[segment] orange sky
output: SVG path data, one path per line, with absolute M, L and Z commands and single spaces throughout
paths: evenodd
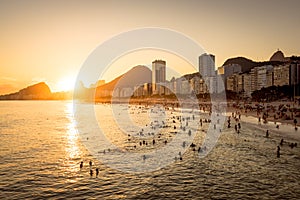
M 171 29 L 182 33 L 194 39 L 208 52 L 216 55 L 216 66 L 222 65 L 227 58 L 238 56 L 245 56 L 254 60 L 267 60 L 279 47 L 287 56 L 300 55 L 299 23 L 300 15 L 298 10 L 300 6 L 300 0 L 266 0 L 262 1 L 256 0 L 252 1 L 240 0 L 213 1 L 201 0 L 173 1 L 169 0 L 161 1 L 157 0 L 151 1 L 130 1 L 126 0 L 120 1 L 35 1 L 25 0 L 23 1 L 0 1 L 0 94 L 14 92 L 26 86 L 43 80 L 50 86 L 52 91 L 57 91 L 69 88 L 71 83 L 75 79 L 79 69 L 90 53 L 100 44 L 115 35 L 133 29 L 145 27 L 158 27 Z M 145 52 L 145 56 L 140 56 L 136 59 L 132 56 L 125 57 L 116 62 L 106 79 L 110 79 L 122 73 L 137 64 L 143 64 L 151 66 L 151 61 L 158 58 L 167 59 L 167 63 L 178 69 L 192 71 L 182 66 L 185 62 L 169 54 L 154 51 L 152 52 Z M 122 70 L 119 70 L 117 65 L 123 65 Z

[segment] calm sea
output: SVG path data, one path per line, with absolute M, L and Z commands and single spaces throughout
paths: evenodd
M 263 127 L 243 121 L 241 131 L 238 135 L 233 128 L 224 127 L 216 145 L 206 157 L 200 159 L 197 152 L 189 148 L 182 156 L 182 160 L 178 159 L 155 171 L 140 173 L 129 173 L 110 166 L 97 159 L 84 145 L 86 141 L 97 143 L 90 138 L 79 136 L 77 129 L 78 124 L 73 116 L 73 103 L 68 101 L 0 101 L 0 199 L 143 199 L 300 199 L 300 140 L 292 134 L 287 137 L 282 133 L 271 131 L 269 138 L 265 138 L 265 131 Z M 128 135 L 118 135 L 122 129 L 131 129 L 131 127 L 126 127 L 128 118 L 111 116 L 111 105 L 95 105 L 97 120 L 101 122 L 107 133 L 107 138 L 124 150 L 130 152 L 153 151 L 152 139 L 145 139 L 148 145 L 139 145 L 139 140 L 131 136 L 138 133 L 142 130 L 133 131 Z M 152 123 L 147 116 L 151 114 L 150 110 L 133 105 L 130 109 L 131 119 L 141 126 Z M 172 136 L 171 131 L 162 131 L 155 144 L 157 148 L 164 148 L 163 140 L 171 141 Z M 281 158 L 276 158 L 276 149 L 282 137 L 286 140 L 281 148 Z M 115 154 L 114 149 L 102 149 L 98 152 L 106 155 Z M 201 130 L 209 125 L 205 123 L 199 130 L 195 130 L 200 138 L 205 136 L 205 132 Z M 79 126 L 93 127 L 93 121 L 86 120 Z M 91 178 L 88 163 L 92 159 L 94 173 Z M 287 145 L 291 142 L 297 142 L 298 146 L 292 149 Z M 99 176 L 95 177 L 95 168 L 99 168 Z M 79 164 L 84 161 L 83 167 L 80 171 Z M 112 119 L 116 119 L 122 122 L 116 122 Z M 120 109 L 127 107 L 120 105 Z M 116 123 L 122 123 L 121 127 Z

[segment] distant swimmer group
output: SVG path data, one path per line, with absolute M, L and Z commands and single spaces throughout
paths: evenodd
M 93 163 L 90 159 L 89 164 L 89 173 L 92 178 L 94 173 L 92 166 L 93 166 Z M 80 172 L 83 168 L 83 166 L 84 162 L 82 161 L 81 161 L 79 166 L 80 168 Z M 99 168 L 97 168 L 95 169 L 96 177 L 97 178 L 99 174 Z

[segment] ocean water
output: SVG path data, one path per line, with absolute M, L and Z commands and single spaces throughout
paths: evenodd
M 179 116 L 179 111 L 166 110 L 164 115 L 159 116 L 155 109 L 162 110 L 158 107 L 148 109 L 141 106 L 118 105 L 113 113 L 111 105 L 105 104 L 98 104 L 94 106 L 97 125 L 88 116 L 82 115 L 80 121 L 74 115 L 73 103 L 69 101 L 0 101 L 0 199 L 150 199 L 300 199 L 300 144 L 299 137 L 292 128 L 282 128 L 277 131 L 269 127 L 272 125 L 256 125 L 255 119 L 242 117 L 240 134 L 235 133 L 234 128 L 220 127 L 222 130 L 216 144 L 206 156 L 200 158 L 198 152 L 188 147 L 177 146 L 173 148 L 176 156 L 178 151 L 182 151 L 182 159 L 168 156 L 170 160 L 155 170 L 147 170 L 145 166 L 155 160 L 146 153 L 160 150 L 166 147 L 165 140 L 171 145 L 177 135 L 184 137 L 188 133 L 182 134 L 176 120 L 176 134 L 173 125 L 173 116 Z M 197 146 L 201 145 L 206 135 L 209 124 L 204 122 L 203 127 L 199 126 L 198 118 L 195 118 L 196 124 L 191 120 L 186 127 L 192 131 L 191 137 L 195 137 L 194 142 Z M 124 170 L 127 166 L 121 158 L 124 152 L 141 155 L 147 155 L 145 159 L 141 156 L 135 162 L 146 170 L 135 173 Z M 105 134 L 105 139 L 111 142 L 114 146 L 107 146 L 96 138 L 99 127 Z M 88 163 L 91 159 L 93 163 L 92 169 L 99 168 L 99 177 L 89 175 L 90 168 Z M 280 159 L 276 157 L 277 146 L 283 137 L 285 141 L 281 149 Z M 154 135 L 148 135 L 151 122 L 157 129 Z M 163 120 L 168 127 L 160 129 L 161 123 L 152 119 Z M 287 145 L 292 142 L 297 142 L 298 146 L 292 149 Z M 270 138 L 265 138 L 265 128 L 270 129 Z M 122 110 L 129 111 L 129 115 L 122 116 Z M 197 117 L 206 118 L 205 114 L 197 113 Z M 148 145 L 139 145 L 142 140 L 147 141 Z M 81 161 L 85 162 L 83 167 L 80 171 L 79 165 Z M 155 145 L 150 144 L 153 138 L 157 139 Z M 107 158 L 112 158 L 113 163 L 107 162 Z M 162 155 L 161 159 L 168 159 Z

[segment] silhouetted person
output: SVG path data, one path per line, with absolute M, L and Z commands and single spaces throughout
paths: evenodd
M 284 141 L 284 139 L 281 139 L 280 145 L 282 146 Z
M 99 173 L 99 169 L 97 167 L 96 169 L 96 177 L 98 177 Z
M 202 152 L 201 147 L 198 148 L 198 153 Z
M 90 159 L 89 163 L 90 169 L 92 166 L 92 161 Z
M 266 138 L 270 137 L 269 136 L 269 130 L 267 130 L 266 133 Z
M 83 161 L 81 161 L 80 165 L 80 169 L 84 168 L 83 167 Z
M 280 148 L 281 147 L 277 146 L 277 156 L 279 159 L 280 155 Z
M 93 175 L 93 171 L 94 170 L 90 169 L 90 174 L 91 178 Z

